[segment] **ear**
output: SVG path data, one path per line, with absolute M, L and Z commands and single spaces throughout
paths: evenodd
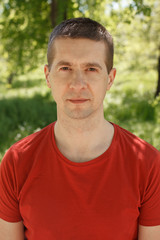
M 51 87 L 49 79 L 49 73 L 50 73 L 48 65 L 46 64 L 44 67 L 44 72 L 46 80 L 47 85 L 50 89 Z
M 112 68 L 108 76 L 108 82 L 107 89 L 108 91 L 111 87 L 114 81 L 116 74 L 116 68 Z

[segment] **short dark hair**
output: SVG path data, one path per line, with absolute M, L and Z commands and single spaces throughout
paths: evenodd
M 84 38 L 93 40 L 98 41 L 104 41 L 104 42 L 106 46 L 106 64 L 108 72 L 109 73 L 113 66 L 113 58 L 114 52 L 113 41 L 112 37 L 108 31 L 107 32 L 106 28 L 99 23 L 95 21 L 88 18 L 74 18 L 66 20 L 65 20 L 55 27 L 50 35 L 48 46 L 47 57 L 49 69 L 50 69 L 52 64 L 54 55 L 53 44 L 55 39 L 58 38 L 64 37 L 65 38 L 70 38 L 74 39 L 79 38 Z

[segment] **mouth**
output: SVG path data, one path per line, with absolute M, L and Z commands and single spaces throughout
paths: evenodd
M 74 104 L 81 104 L 86 102 L 90 100 L 88 99 L 68 99 L 68 101 Z

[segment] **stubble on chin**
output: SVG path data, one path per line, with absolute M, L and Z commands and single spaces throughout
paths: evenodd
M 64 112 L 69 118 L 74 119 L 85 119 L 89 117 L 92 113 L 92 109 L 91 108 L 87 109 L 75 109 L 71 110 L 71 109 L 66 108 L 65 107 Z

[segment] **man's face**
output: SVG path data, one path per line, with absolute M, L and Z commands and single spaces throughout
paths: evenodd
M 103 101 L 107 90 L 109 90 L 113 82 L 115 76 L 116 70 L 114 69 L 111 70 L 110 74 L 108 74 L 106 66 L 105 61 L 106 48 L 104 43 L 100 41 L 95 41 L 87 39 L 82 39 L 60 38 L 55 40 L 54 45 L 54 59 L 50 71 L 49 70 L 46 64 L 44 69 L 48 87 L 52 89 L 52 94 L 57 104 L 57 111 L 58 117 L 60 113 L 64 117 L 68 117 L 72 119 L 83 119 L 88 117 L 94 114 L 101 114 L 103 110 Z

